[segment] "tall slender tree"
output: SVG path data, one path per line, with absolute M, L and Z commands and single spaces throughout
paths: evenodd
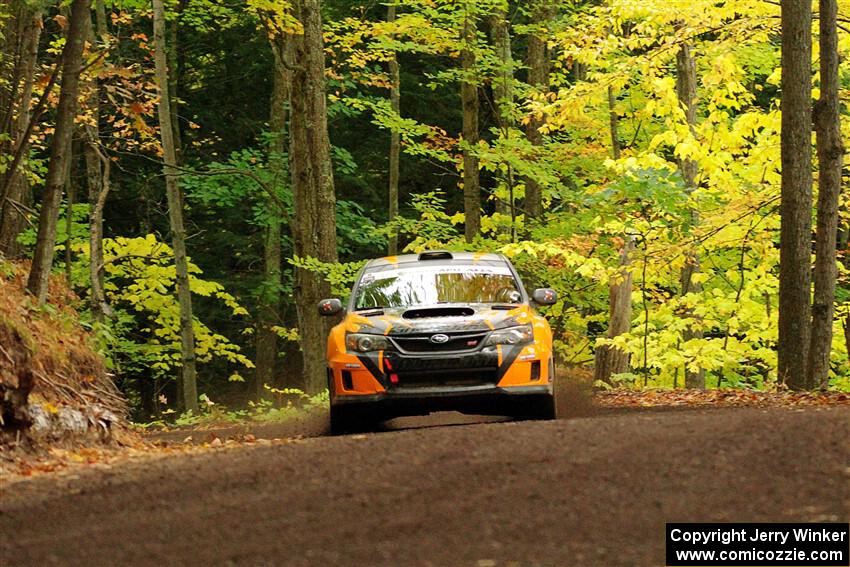
M 18 82 L 19 86 L 9 95 L 8 108 L 3 112 L 10 127 L 7 133 L 9 140 L 8 152 L 13 155 L 20 152 L 25 154 L 29 146 L 28 132 L 32 116 L 30 108 L 35 81 L 39 42 L 42 26 L 42 12 L 37 6 L 33 7 L 27 2 L 19 1 L 9 29 L 11 33 L 14 25 L 15 33 L 11 34 L 15 40 Z M 4 176 L 0 176 L 0 253 L 8 258 L 17 257 L 19 253 L 17 238 L 24 226 L 24 214 L 21 206 L 29 205 L 31 190 L 21 162 L 17 166 L 8 170 Z
M 166 57 L 169 73 L 168 95 L 170 100 L 171 124 L 175 148 L 176 162 L 178 166 L 183 163 L 183 147 L 181 131 L 179 124 L 180 102 L 178 96 L 180 73 L 179 40 L 180 16 L 187 0 L 180 0 L 173 6 L 174 16 L 171 22 L 166 22 L 166 42 L 167 52 Z
M 838 221 L 841 190 L 843 147 L 840 128 L 839 65 L 837 25 L 836 21 L 838 9 L 836 0 L 819 0 L 820 97 L 814 108 L 814 122 L 817 138 L 817 153 L 819 167 L 817 213 L 816 260 L 813 274 L 814 284 L 811 336 L 808 359 L 806 387 L 825 387 L 828 381 L 830 357 L 832 348 L 837 261 Z
M 838 249 L 844 251 L 842 261 L 845 269 L 850 270 L 850 223 L 844 222 L 839 231 L 838 240 Z M 850 362 L 850 312 L 845 312 L 843 321 L 843 325 L 845 344 L 845 348 L 848 354 L 848 362 Z
M 623 244 L 620 254 L 618 274 L 609 287 L 609 323 L 606 338 L 612 339 L 630 331 L 631 327 L 633 278 L 631 270 L 632 256 L 634 249 L 634 238 L 626 233 L 623 238 Z M 596 348 L 594 366 L 594 380 L 612 384 L 612 375 L 628 372 L 630 367 L 630 354 L 611 345 L 601 345 Z M 619 138 L 619 118 L 616 93 L 613 86 L 609 85 L 607 91 L 609 122 L 609 132 L 612 156 L 615 160 L 621 157 L 621 144 Z M 584 80 L 582 69 L 576 69 L 576 80 Z
M 609 324 L 607 334 L 609 340 L 628 332 L 631 328 L 633 278 L 631 268 L 631 256 L 634 251 L 634 239 L 627 236 L 623 241 L 620 257 L 618 274 L 609 287 Z M 629 371 L 630 365 L 630 355 L 621 349 L 610 345 L 601 345 L 595 350 L 594 379 L 610 384 L 612 375 L 625 373 Z
M 256 345 L 256 394 L 259 399 L 265 392 L 265 384 L 274 385 L 278 356 L 278 339 L 274 327 L 280 324 L 282 250 L 281 245 L 283 219 L 285 211 L 280 210 L 277 201 L 268 199 L 268 221 L 264 241 L 264 282 L 259 308 L 259 321 Z M 281 33 L 270 33 L 269 38 L 274 56 L 273 84 L 269 122 L 271 136 L 269 165 L 273 180 L 270 188 L 276 191 L 288 185 L 289 168 L 286 160 L 287 152 L 289 111 L 292 82 L 292 64 L 293 36 Z
M 696 64 L 690 45 L 686 42 L 681 45 L 677 55 L 677 94 L 678 100 L 685 114 L 686 121 L 691 132 L 695 132 L 696 116 Z M 695 280 L 694 275 L 700 271 L 700 259 L 698 254 L 694 249 L 686 259 L 686 263 L 681 273 L 681 296 L 701 292 L 701 285 Z M 696 188 L 697 165 L 694 160 L 682 157 L 679 161 L 679 168 L 685 184 L 686 194 L 691 195 Z M 705 371 L 701 368 L 694 370 L 689 366 L 685 367 L 685 387 L 690 388 L 705 388 Z M 683 340 L 687 341 L 704 337 L 702 331 L 692 323 L 683 331 Z M 689 212 L 692 223 L 696 224 L 699 220 L 697 211 L 692 208 Z M 689 309 L 685 315 L 693 320 L 693 314 Z
M 501 132 L 501 137 L 510 138 L 514 125 L 513 109 L 514 97 L 514 64 L 512 52 L 510 23 L 508 19 L 508 6 L 507 2 L 496 4 L 489 19 L 491 36 L 494 52 L 498 65 L 492 84 L 493 97 L 497 124 Z M 508 162 L 504 178 L 504 182 L 508 190 L 508 198 L 496 200 L 496 211 L 503 215 L 509 215 L 512 221 L 510 231 L 512 238 L 516 238 L 516 214 L 514 198 L 514 179 L 512 167 Z
M 325 262 L 337 262 L 337 250 L 334 181 L 327 124 L 324 54 L 320 0 L 293 0 L 293 13 L 303 26 L 303 33 L 294 37 L 295 48 L 293 81 L 291 96 L 290 141 L 290 165 L 294 203 L 294 219 L 291 227 L 295 254 L 299 258 L 313 257 Z M 298 317 L 298 327 L 304 363 L 305 389 L 308 393 L 318 392 L 326 386 L 326 370 L 325 351 L 330 322 L 319 315 L 316 307 L 319 300 L 330 295 L 330 286 L 321 275 L 302 268 L 295 268 L 295 300 Z
M 46 300 L 48 291 L 48 278 L 53 265 L 59 208 L 67 174 L 74 128 L 74 120 L 78 105 L 79 77 L 82 65 L 82 57 L 86 34 L 91 0 L 72 0 L 65 46 L 63 49 L 62 82 L 50 155 L 40 216 L 35 250 L 27 285 L 28 290 L 42 303 Z
M 103 321 L 108 308 L 105 296 L 103 270 L 104 263 L 103 240 L 103 213 L 110 187 L 110 163 L 100 145 L 100 109 L 101 87 L 97 80 L 93 79 L 84 87 L 88 94 L 86 104 L 90 116 L 83 126 L 83 153 L 85 161 L 89 203 L 91 208 L 89 222 L 89 272 L 91 283 L 89 303 L 93 318 L 97 321 Z M 107 35 L 105 11 L 103 0 L 96 0 L 95 19 L 94 24 L 89 23 L 88 36 L 90 45 L 95 45 L 97 39 L 105 40 Z
M 551 63 L 547 37 L 547 31 L 557 12 L 553 0 L 531 0 L 529 4 L 531 21 L 535 26 L 527 39 L 528 46 L 526 63 L 528 67 L 528 83 L 539 92 L 544 93 L 549 90 L 549 79 Z M 527 218 L 533 219 L 540 216 L 542 212 L 542 198 L 541 187 L 535 179 L 527 178 L 525 182 L 525 200 L 524 207 Z M 532 116 L 526 126 L 526 135 L 529 141 L 535 146 L 542 146 L 544 141 L 540 129 L 543 124 L 543 118 L 536 116 Z
M 168 83 L 167 50 L 165 30 L 165 13 L 163 0 L 153 0 L 153 11 L 156 79 L 158 96 L 158 115 L 164 162 L 163 166 L 165 177 L 173 251 L 174 250 L 181 339 L 182 387 L 184 405 L 187 410 L 198 412 L 198 400 L 196 376 L 195 341 L 193 326 L 193 314 L 185 239 L 186 235 L 182 213 L 183 202 L 178 180 L 179 173 L 176 164 L 176 154 L 173 134 Z
M 399 209 L 400 139 L 400 133 L 395 129 L 391 131 L 390 140 L 389 163 L 389 192 L 388 216 L 391 221 L 398 216 Z M 400 115 L 400 71 L 396 52 L 391 50 L 388 63 L 389 77 L 391 85 L 390 90 L 390 99 L 391 109 L 395 115 Z M 388 254 L 393 255 L 398 254 L 398 237 L 394 233 L 388 240 Z M 396 4 L 392 2 L 388 5 L 387 20 L 390 24 L 396 21 Z
M 806 365 L 810 341 L 811 299 L 811 218 L 812 208 L 811 134 L 812 126 L 811 95 L 811 29 L 812 15 L 810 2 L 797 0 L 781 0 L 781 64 L 782 68 L 781 89 L 781 204 L 779 304 L 778 373 L 780 381 L 795 389 L 804 389 L 807 384 Z
M 477 29 L 477 19 L 473 3 L 468 0 L 463 5 L 463 16 L 461 36 L 461 67 L 463 74 L 461 81 L 461 99 L 463 118 L 462 136 L 464 141 L 463 156 L 463 184 L 465 227 L 465 240 L 471 243 L 480 232 L 481 225 L 480 216 L 481 199 L 479 161 L 476 148 L 479 140 L 479 109 L 478 86 L 475 76 Z

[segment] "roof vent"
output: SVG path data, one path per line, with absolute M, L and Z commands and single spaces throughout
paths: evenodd
M 419 261 L 432 260 L 452 260 L 453 258 L 452 254 L 447 251 L 427 251 L 419 254 L 418 259 Z

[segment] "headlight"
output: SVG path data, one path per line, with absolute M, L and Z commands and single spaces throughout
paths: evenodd
M 485 346 L 502 344 L 509 345 L 521 345 L 533 342 L 533 330 L 532 325 L 528 324 L 520 326 L 497 330 L 492 332 L 485 341 Z
M 350 333 L 346 335 L 346 346 L 349 351 L 364 352 L 386 350 L 390 345 L 389 340 L 385 337 L 380 335 L 356 333 Z

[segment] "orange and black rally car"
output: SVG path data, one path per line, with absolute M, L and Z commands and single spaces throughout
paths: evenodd
M 345 309 L 339 299 L 322 300 L 318 306 L 320 314 L 330 316 L 345 312 L 343 320 L 331 330 L 328 340 L 327 355 L 332 431 L 337 432 L 354 431 L 397 416 L 420 415 L 444 410 L 545 419 L 555 418 L 553 337 L 547 321 L 535 311 L 533 305 L 550 305 L 557 300 L 552 289 L 538 289 L 529 297 L 511 263 L 502 255 L 461 252 L 432 251 L 419 254 L 393 256 L 369 261 L 359 274 Z

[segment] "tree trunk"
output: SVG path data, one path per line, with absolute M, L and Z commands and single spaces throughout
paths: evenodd
M 10 118 L 13 110 L 14 117 L 10 143 L 8 147 L 12 155 L 18 151 L 26 152 L 29 145 L 27 131 L 31 117 L 30 107 L 35 79 L 39 42 L 42 26 L 42 15 L 40 10 L 30 10 L 22 3 L 18 17 L 18 26 L 22 29 L 20 33 L 20 52 L 18 58 L 18 64 L 22 81 L 17 99 L 10 107 Z M 30 205 L 31 199 L 29 183 L 22 163 L 2 177 L 2 187 L 8 186 L 8 192 L 0 202 L 0 254 L 8 258 L 20 257 L 21 249 L 17 242 L 17 237 L 23 229 L 25 220 L 24 213 L 16 207 L 16 204 Z
M 322 26 L 319 0 L 294 0 L 294 15 L 302 22 L 304 33 L 295 37 L 295 60 L 298 65 L 294 73 L 291 97 L 290 142 L 290 163 L 294 204 L 293 240 L 295 255 L 300 258 L 313 257 L 325 262 L 337 262 L 337 252 L 334 183 L 327 123 Z M 327 364 L 325 358 L 327 338 L 332 322 L 319 315 L 316 306 L 321 299 L 330 296 L 330 286 L 320 274 L 296 267 L 295 280 L 295 298 L 304 363 L 305 392 L 316 393 L 325 388 Z
M 811 108 L 811 3 L 797 0 L 781 0 L 782 79 L 781 84 L 781 218 L 780 241 L 778 372 L 779 381 L 794 389 L 808 388 L 806 368 L 810 341 L 811 299 L 811 229 L 812 195 L 811 148 L 812 113 Z
M 496 120 L 503 138 L 509 138 L 514 124 L 512 113 L 513 109 L 513 91 L 514 69 L 511 45 L 511 37 L 506 6 L 495 9 L 490 21 L 492 41 L 498 65 L 492 87 L 496 113 Z M 508 199 L 496 199 L 496 211 L 503 215 L 510 216 L 512 220 L 510 232 L 514 237 L 515 229 L 515 216 L 513 177 L 510 164 L 504 180 L 508 190 Z
M 632 307 L 631 300 L 633 281 L 631 270 L 631 253 L 634 249 L 634 240 L 626 235 L 620 258 L 620 276 L 623 280 L 609 286 L 609 323 L 607 338 L 611 339 L 630 331 Z M 596 349 L 595 358 L 595 380 L 611 384 L 611 375 L 629 372 L 630 366 L 630 357 L 628 353 L 608 345 L 602 345 Z M 618 117 L 615 104 L 616 100 L 613 88 L 608 87 L 609 123 L 613 159 L 620 159 L 620 146 L 618 136 Z
M 281 244 L 281 219 L 273 211 L 266 230 L 264 248 L 264 285 L 259 307 L 259 322 L 257 335 L 256 350 L 255 393 L 258 399 L 262 399 L 265 394 L 265 385 L 275 386 L 276 366 L 278 355 L 278 337 L 273 327 L 280 324 L 279 312 L 280 308 L 281 264 L 282 257 Z M 275 207 L 271 204 L 270 208 L 275 212 Z
M 616 98 L 614 90 L 612 86 L 608 86 L 608 93 L 609 119 L 609 125 L 612 150 L 612 155 L 615 160 L 620 158 L 621 148 L 619 138 L 619 121 L 616 109 Z
M 170 24 L 166 23 L 167 40 L 168 94 L 170 100 L 171 118 L 171 125 L 175 148 L 175 153 L 176 165 L 183 164 L 183 157 L 182 138 L 179 123 L 179 110 L 178 87 L 179 73 L 178 40 L 179 18 L 175 18 Z M 183 6 L 183 1 L 177 3 L 176 9 L 179 13 Z
M 400 150 L 400 136 L 399 131 L 391 131 L 389 159 L 389 208 L 388 215 L 390 222 L 398 216 L 399 204 L 399 172 Z M 389 77 L 391 82 L 390 97 L 391 109 L 396 115 L 400 115 L 400 72 L 396 52 L 392 51 L 388 63 Z M 389 237 L 388 248 L 388 254 L 393 255 L 398 254 L 398 235 L 394 234 Z M 394 23 L 396 16 L 396 5 L 392 3 L 388 5 L 387 22 Z
M 69 170 L 66 176 L 66 186 L 65 233 L 66 239 L 64 245 L 64 266 L 66 282 L 70 288 L 72 285 L 72 272 L 73 252 L 71 248 L 72 241 L 71 239 L 73 228 L 73 209 L 76 202 L 76 185 L 74 177 L 74 168 L 73 157 L 79 150 L 79 143 L 72 142 L 72 148 L 76 145 L 76 149 L 72 149 L 71 156 L 73 158 L 69 162 Z
M 689 45 L 684 43 L 677 54 L 677 92 L 679 104 L 683 107 L 690 130 L 694 132 L 696 120 L 696 64 Z M 700 293 L 701 285 L 693 281 L 693 275 L 699 272 L 700 264 L 698 253 L 694 250 L 686 259 L 686 264 L 681 273 L 681 288 L 682 296 L 692 293 Z M 696 187 L 697 163 L 690 159 L 679 159 L 679 166 L 685 185 L 686 194 L 690 195 Z M 685 372 L 685 388 L 705 389 L 705 372 L 701 368 L 694 372 L 686 365 Z M 683 333 L 683 342 L 704 337 L 701 329 L 695 328 L 691 325 Z M 696 225 L 699 219 L 696 211 L 690 210 L 691 222 Z M 693 319 L 693 314 L 689 309 L 684 316 Z
M 634 240 L 628 237 L 624 243 L 619 262 L 620 268 L 619 279 L 618 283 L 612 283 L 609 289 L 609 326 L 606 338 L 611 339 L 630 331 L 632 310 L 631 298 L 633 283 L 631 268 L 631 255 L 634 250 Z M 609 345 L 604 345 L 597 348 L 595 355 L 595 379 L 610 384 L 612 374 L 628 373 L 630 366 L 630 355 L 622 350 Z
M 259 309 L 259 326 L 256 345 L 256 381 L 255 388 L 257 397 L 262 398 L 265 393 L 264 384 L 274 385 L 278 355 L 278 337 L 273 327 L 280 324 L 281 278 L 281 264 L 282 258 L 281 243 L 283 211 L 278 210 L 276 202 L 269 200 L 268 207 L 271 212 L 266 230 L 264 248 L 264 284 Z M 292 39 L 278 36 L 271 39 L 275 60 L 270 117 L 272 140 L 270 147 L 270 168 L 273 178 L 272 186 L 275 190 L 288 184 L 286 177 L 289 172 L 286 161 L 288 112 L 292 82 L 292 73 L 286 65 L 291 58 Z M 286 384 L 293 387 L 297 384 Z
M 464 143 L 463 156 L 463 184 L 465 227 L 465 240 L 471 243 L 480 232 L 480 210 L 481 202 L 479 162 L 476 152 L 479 139 L 479 111 L 478 88 L 475 76 L 475 66 L 476 62 L 475 47 L 477 35 L 477 28 L 474 14 L 470 14 L 470 6 L 466 5 L 462 34 L 461 67 L 463 71 L 461 82 L 461 98 L 463 118 L 463 130 L 462 135 Z
M 156 82 L 159 96 L 158 107 L 158 116 L 163 150 L 165 179 L 169 211 L 169 216 L 175 260 L 176 278 L 180 318 L 182 366 L 182 387 L 185 409 L 197 413 L 198 409 L 192 304 L 185 241 L 185 231 L 182 210 L 182 198 L 178 182 L 178 171 L 176 167 L 176 155 L 173 135 L 169 93 L 168 88 L 167 49 L 165 35 L 165 15 L 163 0 L 153 0 Z
M 845 345 L 848 355 L 848 362 L 850 362 L 850 315 L 846 315 L 843 324 L 844 331 Z
M 556 10 L 552 0 L 532 0 L 531 13 L 531 21 L 542 28 L 532 32 L 527 39 L 528 43 L 527 52 L 528 82 L 537 92 L 546 93 L 549 89 L 549 77 L 550 69 L 549 52 L 546 28 L 555 16 Z M 542 191 L 536 180 L 527 177 L 525 181 L 525 211 L 527 220 L 535 219 L 542 214 Z M 526 136 L 533 146 L 543 146 L 543 136 L 539 130 L 545 121 L 542 117 L 532 116 L 526 125 Z
M 848 248 L 848 243 L 850 240 L 850 223 L 843 225 L 839 231 L 838 242 L 838 249 L 843 251 L 843 263 L 846 269 L 850 269 L 850 248 Z M 845 315 L 843 323 L 845 343 L 845 347 L 848 355 L 848 362 L 850 362 L 850 313 Z
M 820 97 L 814 109 L 814 124 L 817 136 L 817 151 L 819 167 L 819 185 L 817 212 L 816 258 L 814 270 L 814 296 L 812 310 L 811 340 L 808 354 L 807 387 L 825 388 L 828 382 L 833 334 L 835 291 L 837 276 L 837 251 L 839 206 L 841 186 L 843 148 L 840 129 L 840 109 L 838 67 L 839 63 L 836 19 L 837 11 L 837 0 L 819 0 L 820 83 Z
M 105 297 L 103 274 L 104 257 L 103 252 L 103 210 L 109 190 L 109 178 L 110 164 L 100 148 L 99 122 L 100 114 L 100 86 L 97 80 L 93 80 L 85 87 L 88 92 L 87 103 L 90 119 L 84 126 L 84 153 L 90 210 L 89 221 L 89 264 L 90 288 L 89 305 L 93 318 L 97 322 L 102 323 L 108 308 Z M 88 37 L 92 45 L 96 42 L 97 36 L 104 38 L 107 32 L 103 4 L 103 0 L 97 0 L 96 15 L 96 30 L 89 22 Z
M 103 40 L 107 39 L 108 31 L 108 27 L 104 0 L 95 0 L 95 16 L 96 30 L 99 37 Z
M 0 14 L 0 19 L 5 15 L 3 31 L 0 35 L 0 76 L 4 79 L 0 84 L 0 133 L 7 135 L 0 138 L 0 151 L 4 154 L 10 153 L 11 140 L 5 137 L 12 135 L 18 86 L 22 75 L 21 66 L 23 59 L 23 47 L 21 37 L 24 32 L 27 8 L 26 4 L 20 0 L 6 0 Z
M 110 310 L 106 300 L 104 288 L 103 220 L 103 212 L 110 189 L 110 162 L 100 149 L 95 142 L 89 141 L 89 150 L 98 161 L 96 165 L 97 185 L 89 185 L 89 192 L 91 210 L 90 217 L 90 255 L 89 272 L 91 281 L 90 296 L 90 308 L 95 321 L 102 322 Z M 95 194 L 94 188 L 98 188 Z
M 56 233 L 59 210 L 71 148 L 71 141 L 74 129 L 74 120 L 77 109 L 77 98 L 87 20 L 90 16 L 89 12 L 91 0 L 73 0 L 66 43 L 63 50 L 62 83 L 56 115 L 55 127 L 42 204 L 35 251 L 27 285 L 29 291 L 42 303 L 46 300 L 48 289 L 48 279 L 54 261 Z

